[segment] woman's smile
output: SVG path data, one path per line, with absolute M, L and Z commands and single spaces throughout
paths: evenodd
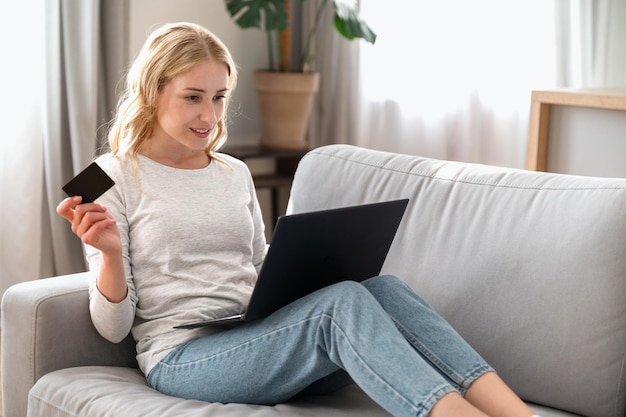
M 198 138 L 202 138 L 203 139 L 208 137 L 212 129 L 206 128 L 202 129 L 196 128 L 192 128 L 190 129 Z

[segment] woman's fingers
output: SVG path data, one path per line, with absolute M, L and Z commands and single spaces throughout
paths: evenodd
M 71 223 L 72 225 L 72 231 L 79 236 L 94 223 L 99 220 L 101 220 L 103 215 L 108 216 L 106 213 L 106 208 L 96 203 L 89 203 L 85 204 L 78 204 L 73 210 L 73 215 Z
M 119 235 L 116 225 L 116 221 L 112 218 L 105 207 L 97 203 L 89 203 L 81 204 L 82 198 L 79 196 L 65 199 L 57 206 L 57 213 L 70 222 L 72 231 L 80 238 L 83 243 L 87 244 L 103 251 L 119 251 L 120 246 Z
M 118 248 L 119 234 L 117 231 L 115 220 L 107 217 L 94 223 L 80 235 L 82 241 L 86 244 L 94 247 L 104 252 Z
M 105 207 L 96 203 L 91 203 L 81 204 L 82 198 L 79 196 L 78 196 L 65 199 L 59 204 L 56 211 L 61 216 L 70 222 L 72 226 L 72 231 L 80 237 L 84 233 L 95 224 L 100 221 L 110 219 L 110 218 Z
M 87 211 L 83 213 L 79 212 L 76 208 L 75 212 L 74 221 L 72 224 L 72 231 L 80 237 L 92 228 L 99 229 L 106 226 L 99 224 L 103 221 L 109 220 L 110 218 L 106 212 L 102 211 Z
M 70 197 L 65 199 L 58 205 L 56 210 L 59 215 L 66 219 L 71 223 L 73 221 L 74 213 L 74 208 L 82 202 L 82 197 L 78 196 Z

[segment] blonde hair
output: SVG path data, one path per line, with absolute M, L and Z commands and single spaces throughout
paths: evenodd
M 111 153 L 122 158 L 128 156 L 134 160 L 140 147 L 152 134 L 156 116 L 156 105 L 158 94 L 163 86 L 172 79 L 200 62 L 208 59 L 226 64 L 229 72 L 228 87 L 230 93 L 234 90 L 237 80 L 237 69 L 228 49 L 213 33 L 199 25 L 190 23 L 172 23 L 159 28 L 149 36 L 126 76 L 126 87 L 117 107 L 116 116 L 109 130 L 108 139 Z M 213 158 L 213 153 L 223 146 L 226 140 L 226 111 L 223 118 L 218 121 L 216 131 L 211 137 L 205 150 L 209 158 Z

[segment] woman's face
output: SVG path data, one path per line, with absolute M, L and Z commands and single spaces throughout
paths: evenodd
M 206 60 L 201 62 L 169 81 L 161 90 L 157 99 L 157 107 L 156 122 L 152 137 L 149 139 L 151 148 L 159 147 L 161 151 L 184 153 L 199 151 L 204 151 L 208 144 L 208 140 L 216 126 L 218 121 L 223 117 L 228 89 L 228 67 L 224 63 Z

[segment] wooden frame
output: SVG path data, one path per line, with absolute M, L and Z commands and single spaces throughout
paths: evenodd
M 531 97 L 531 108 L 527 148 L 526 169 L 538 171 L 547 171 L 547 166 L 550 123 L 550 111 L 552 105 L 574 106 L 626 111 L 626 87 L 622 88 L 590 89 L 580 89 L 545 91 L 533 91 Z

